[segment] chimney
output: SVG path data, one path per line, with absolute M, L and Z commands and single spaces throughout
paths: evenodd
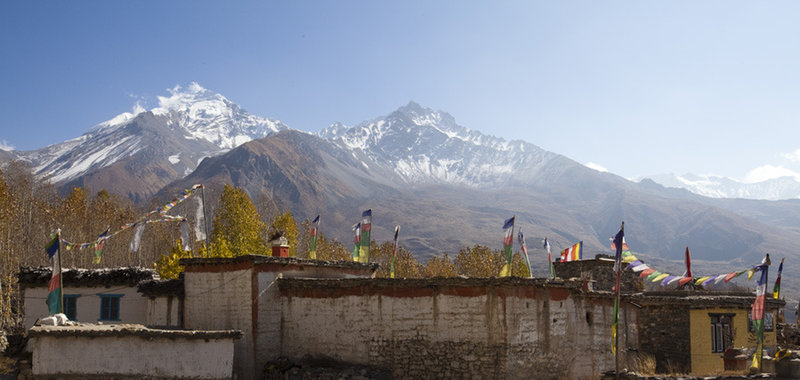
M 288 240 L 283 236 L 279 236 L 281 237 L 275 239 L 271 241 L 272 245 L 272 257 L 289 257 L 289 247 Z

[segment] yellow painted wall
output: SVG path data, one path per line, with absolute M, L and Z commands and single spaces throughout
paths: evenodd
M 718 374 L 724 371 L 724 364 L 721 353 L 712 353 L 711 330 L 711 320 L 710 313 L 723 314 L 734 314 L 732 319 L 733 347 L 755 347 L 757 343 L 755 335 L 748 331 L 748 309 L 728 308 L 711 308 L 707 309 L 694 309 L 690 311 L 691 355 L 691 375 L 711 375 Z M 764 332 L 764 347 L 773 347 L 777 346 L 775 330 Z M 748 368 L 750 363 L 748 360 Z

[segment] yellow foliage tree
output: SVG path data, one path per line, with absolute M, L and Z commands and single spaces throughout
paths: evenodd
M 444 254 L 443 256 L 435 256 L 431 257 L 422 270 L 422 274 L 424 278 L 439 277 L 456 277 L 458 273 L 455 265 L 448 255 Z
M 384 242 L 378 245 L 374 240 L 370 242 L 370 262 L 379 264 L 379 268 L 376 277 L 385 278 L 390 278 L 390 268 L 393 249 L 393 242 Z M 422 268 L 412 253 L 398 246 L 398 252 L 395 261 L 395 278 L 422 278 Z
M 330 240 L 326 238 L 324 233 L 320 231 L 317 237 L 317 251 L 316 255 L 318 260 L 333 261 L 352 261 L 351 252 L 344 244 L 336 240 Z
M 192 257 L 191 251 L 185 251 L 182 247 L 182 243 L 179 238 L 176 244 L 171 250 L 171 255 L 162 255 L 155 263 L 155 269 L 162 279 L 176 279 L 183 270 L 184 268 L 179 263 L 180 259 Z
M 213 223 L 211 239 L 215 245 L 225 242 L 232 256 L 238 256 L 248 254 L 264 254 L 268 252 L 265 238 L 266 228 L 250 198 L 243 189 L 233 187 L 226 184 L 220 197 L 219 205 Z M 212 253 L 221 247 L 212 246 Z
M 295 257 L 298 250 L 297 248 L 298 240 L 298 228 L 294 218 L 290 211 L 286 211 L 278 216 L 277 215 L 270 225 L 270 231 L 280 231 L 288 241 L 289 245 L 289 257 Z
M 498 276 L 502 267 L 505 262 L 502 252 L 498 250 L 492 251 L 488 247 L 480 245 L 476 245 L 473 247 L 465 247 L 460 250 L 454 261 L 458 274 L 470 277 L 494 277 Z

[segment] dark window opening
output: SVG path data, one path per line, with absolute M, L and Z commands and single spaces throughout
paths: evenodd
M 63 311 L 66 316 L 69 320 L 73 321 L 77 320 L 77 298 L 81 295 L 73 294 L 66 294 L 63 296 L 64 306 L 63 304 L 64 309 Z
M 100 316 L 99 320 L 104 321 L 120 321 L 120 300 L 123 295 L 100 295 L 101 301 Z

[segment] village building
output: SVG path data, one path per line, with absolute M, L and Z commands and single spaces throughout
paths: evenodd
M 139 307 L 140 311 L 130 313 L 147 326 L 210 334 L 223 346 L 231 345 L 231 376 L 243 379 L 260 378 L 266 365 L 280 359 L 298 363 L 325 362 L 378 367 L 397 378 L 463 377 L 478 378 L 548 378 L 595 379 L 616 366 L 612 350 L 611 324 L 613 316 L 613 261 L 603 258 L 555 264 L 557 279 L 485 278 L 375 279 L 377 265 L 248 255 L 232 258 L 182 259 L 185 270 L 180 279 L 167 281 L 144 277 L 136 289 L 139 302 L 121 303 L 120 320 L 125 322 L 123 309 Z M 756 338 L 748 329 L 748 313 L 755 296 L 751 293 L 713 293 L 699 289 L 664 292 L 646 291 L 640 277 L 630 271 L 624 272 L 619 330 L 621 367 L 632 369 L 637 358 L 652 357 L 657 371 L 701 375 L 722 372 L 724 350 L 731 347 L 754 347 Z M 44 308 L 44 298 L 32 283 L 25 285 L 26 318 L 39 318 Z M 768 317 L 765 347 L 775 347 L 774 313 L 785 305 L 782 300 L 768 300 L 766 308 Z M 34 338 L 74 339 L 67 335 L 62 337 L 49 330 L 37 329 Z M 203 347 L 203 338 L 187 344 Z M 65 294 L 73 291 L 65 280 Z M 46 280 L 36 282 L 46 288 Z

